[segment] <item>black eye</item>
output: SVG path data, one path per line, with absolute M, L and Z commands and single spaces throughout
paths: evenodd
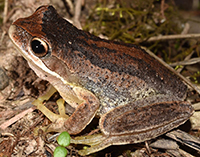
M 31 47 L 34 54 L 38 57 L 45 57 L 48 53 L 49 55 L 49 48 L 48 44 L 44 41 L 36 37 L 32 39 L 31 42 Z

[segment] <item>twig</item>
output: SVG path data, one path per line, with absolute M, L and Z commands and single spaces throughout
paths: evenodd
M 184 34 L 188 34 L 188 32 L 190 28 L 190 24 L 189 23 L 185 23 L 185 26 L 182 32 L 181 31 L 182 36 Z
M 200 38 L 200 34 L 179 34 L 175 35 L 171 35 L 159 36 L 151 37 L 145 42 L 151 42 L 161 40 L 168 40 L 183 39 L 196 38 Z M 143 41 L 140 39 L 135 39 L 136 43 L 137 42 Z
M 167 133 L 166 136 L 176 141 L 181 143 L 181 144 L 189 147 L 190 148 L 199 152 L 200 150 L 200 140 L 198 138 L 187 133 L 178 129 Z
M 8 0 L 5 0 L 4 5 L 5 3 L 4 7 L 3 20 L 3 26 L 5 24 L 7 20 L 8 6 Z M 3 40 L 6 33 L 6 32 L 4 29 L 3 32 L 1 36 L 0 43 L 0 47 L 2 44 Z
M 77 0 L 75 4 L 75 10 L 73 23 L 77 28 L 82 29 L 82 27 L 79 20 L 81 13 L 82 0 Z
M 71 0 L 62 0 L 66 9 L 70 16 L 71 18 L 73 16 L 74 12 L 74 8 L 73 4 Z
M 190 60 L 190 59 L 192 56 L 194 52 L 193 50 L 189 55 L 185 57 L 184 61 L 186 61 Z M 179 73 L 183 70 L 184 66 L 182 66 L 182 67 L 177 69 L 178 74 Z
M 200 110 L 200 102 L 196 103 L 191 105 L 193 106 L 193 107 L 195 111 Z
M 4 39 L 4 37 L 6 33 L 6 32 L 7 31 L 3 30 L 0 41 L 0 46 L 2 46 L 2 43 Z
M 187 60 L 182 61 L 169 64 L 170 66 L 175 67 L 173 66 L 184 65 L 188 65 L 195 64 L 200 62 L 200 57 L 196 58 L 194 58 Z
M 164 21 L 165 19 L 166 21 L 166 18 L 164 14 L 165 8 L 166 10 L 165 4 L 165 0 L 161 0 L 161 9 L 160 13 L 161 11 L 161 15 Z
M 8 6 L 8 0 L 5 0 L 4 7 L 3 20 L 3 24 L 5 24 L 7 20 Z
M 31 112 L 37 108 L 34 106 L 30 108 L 26 110 L 25 110 L 12 118 L 0 125 L 0 128 L 3 130 L 7 128 L 9 126 L 17 121 L 25 116 L 26 114 Z
M 151 154 L 151 149 L 150 151 L 149 145 L 147 141 L 145 141 L 145 144 L 148 154 Z

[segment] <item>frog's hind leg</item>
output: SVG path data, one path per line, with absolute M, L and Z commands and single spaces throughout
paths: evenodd
M 150 104 L 145 106 L 139 107 L 141 106 L 135 106 L 135 105 L 131 103 L 126 105 L 120 106 L 110 111 L 106 114 L 101 117 L 100 122 L 100 127 L 103 133 L 109 135 L 115 135 L 113 136 L 124 134 L 139 134 L 145 132 L 150 132 L 152 133 L 151 137 L 155 137 L 168 131 L 180 125 L 186 121 L 192 114 L 193 113 L 193 109 L 191 105 L 187 102 L 184 102 L 177 101 L 173 102 L 165 102 Z
M 75 138 L 71 143 L 90 145 L 90 147 L 84 150 L 80 150 L 79 152 L 81 155 L 85 155 L 93 153 L 103 149 L 111 145 L 118 145 L 136 143 L 142 142 L 156 137 L 180 125 L 186 121 L 193 113 L 193 109 L 188 102 L 165 102 L 161 103 L 156 103 L 141 107 L 137 107 L 136 105 L 132 103 L 122 106 L 120 106 L 110 111 L 106 114 L 101 117 L 99 126 L 103 134 Z
M 128 135 L 112 136 L 102 135 L 104 134 L 98 134 L 85 136 L 81 136 L 74 138 L 76 139 L 71 139 L 70 143 L 77 144 L 81 144 L 88 145 L 91 146 L 84 149 L 78 151 L 78 153 L 82 156 L 88 155 L 102 150 L 112 145 L 119 145 L 132 144 L 142 142 L 145 140 L 143 139 L 148 140 L 152 138 L 150 138 L 151 134 L 150 132 L 146 133 L 138 134 L 130 135 L 132 134 Z

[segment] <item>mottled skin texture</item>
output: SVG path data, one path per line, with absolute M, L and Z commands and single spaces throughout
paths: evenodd
M 60 93 L 68 103 L 78 110 L 65 123 L 65 130 L 69 130 L 79 123 L 85 123 L 79 128 L 79 132 L 85 128 L 85 127 L 96 114 L 101 117 L 100 122 L 100 128 L 104 135 L 110 136 L 105 141 L 100 144 L 93 150 L 89 151 L 89 153 L 102 149 L 112 144 L 123 144 L 140 142 L 157 136 L 185 122 L 191 115 L 193 110 L 188 102 L 182 102 L 186 95 L 187 87 L 182 81 L 142 49 L 135 45 L 122 43 L 101 39 L 87 32 L 78 29 L 58 15 L 53 6 L 44 6 L 37 9 L 32 16 L 18 20 L 13 23 L 15 29 L 10 36 L 19 49 L 29 52 L 30 42 L 33 37 L 37 37 L 45 41 L 49 47 L 49 51 L 46 56 L 39 58 L 48 68 L 61 76 L 67 83 L 62 82 L 57 78 L 43 71 L 38 65 L 27 59 L 27 55 L 22 55 L 28 60 L 30 65 L 40 77 L 49 81 Z M 70 131 L 72 134 L 77 132 Z M 156 118 L 157 116 L 162 118 Z

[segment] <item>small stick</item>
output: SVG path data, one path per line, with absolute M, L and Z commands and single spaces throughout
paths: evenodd
M 25 110 L 12 118 L 0 125 L 0 127 L 3 131 L 4 130 L 9 126 L 17 121 L 25 116 L 26 114 L 31 112 L 37 108 L 34 106 L 30 108 L 26 110 Z
M 185 60 L 187 63 L 188 59 L 189 61 L 192 56 L 194 52 L 193 50 L 189 55 L 185 57 L 184 62 Z M 179 73 L 183 70 L 184 66 L 180 67 L 182 68 L 177 69 L 178 74 Z M 170 66 L 171 66 L 171 65 L 170 64 Z
M 194 58 L 191 59 L 178 62 L 170 63 L 169 65 L 173 67 L 175 66 L 182 65 L 190 65 L 195 64 L 200 62 L 200 58 L 198 57 Z
M 73 19 L 74 24 L 78 29 L 82 29 L 82 27 L 79 20 L 81 13 L 82 0 L 77 0 L 75 4 L 75 8 L 74 21 Z
M 175 35 L 171 35 L 159 36 L 151 37 L 145 42 L 151 42 L 159 40 L 168 40 L 183 39 L 196 38 L 200 38 L 200 34 L 179 34 Z M 140 42 L 142 40 L 140 39 L 135 39 L 136 42 Z
M 5 3 L 4 7 L 3 20 L 3 24 L 5 24 L 7 20 L 8 6 L 8 0 L 5 0 L 5 1 L 4 5 Z

